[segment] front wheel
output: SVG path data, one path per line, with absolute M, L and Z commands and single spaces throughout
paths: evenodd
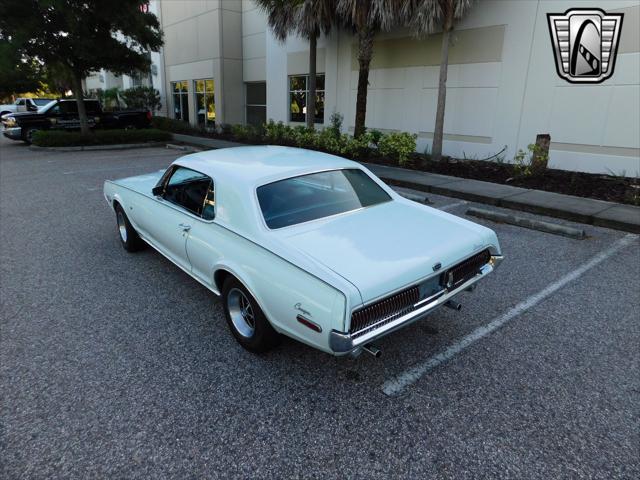
M 222 296 L 226 320 L 233 335 L 243 348 L 254 353 L 266 352 L 276 346 L 280 341 L 280 336 L 272 327 L 253 297 L 237 279 L 230 277 L 223 283 Z
M 23 138 L 26 143 L 31 144 L 32 144 L 35 133 L 39 131 L 39 129 L 33 128 L 28 128 L 25 133 Z
M 118 231 L 122 246 L 127 252 L 134 252 L 144 248 L 144 243 L 129 221 L 123 209 L 120 205 L 117 205 L 115 210 L 116 212 L 116 216 Z

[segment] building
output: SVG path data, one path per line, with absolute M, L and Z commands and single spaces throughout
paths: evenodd
M 614 76 L 599 85 L 573 85 L 557 75 L 546 13 L 562 13 L 571 8 L 602 8 L 604 2 L 559 0 L 522 0 L 515 2 L 480 0 L 456 27 L 450 52 L 445 129 L 444 153 L 458 157 L 485 158 L 502 151 L 507 160 L 536 140 L 537 133 L 551 134 L 550 167 L 587 172 L 640 175 L 640 1 L 612 0 L 606 2 L 607 12 L 625 13 Z M 155 58 L 158 81 L 168 116 L 208 128 L 217 123 L 263 123 L 267 118 L 295 125 L 304 123 L 304 105 L 308 68 L 308 42 L 294 37 L 283 44 L 274 39 L 266 25 L 265 17 L 251 0 L 162 0 L 152 3 L 165 32 L 165 47 Z M 428 150 L 432 139 L 436 105 L 441 39 L 439 34 L 417 40 L 408 31 L 399 30 L 376 37 L 368 92 L 367 127 L 384 131 L 399 130 L 417 133 L 419 151 Z M 326 124 L 334 111 L 344 115 L 344 131 L 352 131 L 355 112 L 357 79 L 356 40 L 350 32 L 337 30 L 319 40 L 317 60 L 319 99 L 318 124 Z

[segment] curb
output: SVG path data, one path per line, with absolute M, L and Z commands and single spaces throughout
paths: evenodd
M 30 144 L 29 149 L 35 151 L 52 151 L 56 152 L 81 151 L 119 150 L 132 149 L 156 147 L 165 145 L 165 142 L 148 142 L 146 143 L 118 144 L 108 145 L 91 145 L 81 146 L 59 147 L 42 147 L 31 145 Z
M 543 232 L 559 235 L 579 240 L 586 239 L 586 232 L 582 229 L 575 228 L 559 224 L 522 217 L 515 215 L 489 210 L 472 207 L 467 210 L 466 214 L 500 223 L 509 224 Z
M 469 193 L 457 190 L 451 185 L 427 185 L 407 180 L 397 180 L 382 172 L 374 173 L 388 184 L 412 189 L 490 205 L 520 211 L 558 218 L 579 223 L 583 223 L 633 233 L 640 233 L 640 208 L 628 205 L 589 199 L 583 199 L 601 203 L 602 207 L 596 211 L 588 214 L 566 210 L 559 204 L 554 207 L 546 207 L 526 202 L 516 198 L 518 193 L 500 198 Z M 582 200 L 582 197 L 573 197 L 565 195 L 565 197 L 574 198 Z M 528 190 L 528 192 L 542 192 L 537 190 Z M 465 179 L 456 178 L 462 183 Z M 621 211 L 626 213 L 617 213 Z

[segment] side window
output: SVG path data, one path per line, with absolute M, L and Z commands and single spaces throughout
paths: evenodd
M 164 193 L 164 199 L 181 207 L 207 220 L 213 219 L 215 212 L 215 206 L 213 182 L 211 178 L 199 172 L 183 167 L 177 167 L 173 172 L 166 185 Z
M 25 99 L 19 99 L 16 103 L 17 106 L 21 106 L 25 105 Z
M 68 115 L 76 114 L 78 113 L 77 108 L 77 103 L 74 101 L 66 101 L 59 104 L 61 108 L 63 114 Z

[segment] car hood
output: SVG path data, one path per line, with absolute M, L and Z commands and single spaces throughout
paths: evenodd
M 406 200 L 396 200 L 375 206 L 277 231 L 281 241 L 311 257 L 352 283 L 359 291 L 364 303 L 423 279 L 434 273 L 434 266 L 439 263 L 443 270 L 487 246 L 499 247 L 495 234 L 492 230 L 452 215 Z

